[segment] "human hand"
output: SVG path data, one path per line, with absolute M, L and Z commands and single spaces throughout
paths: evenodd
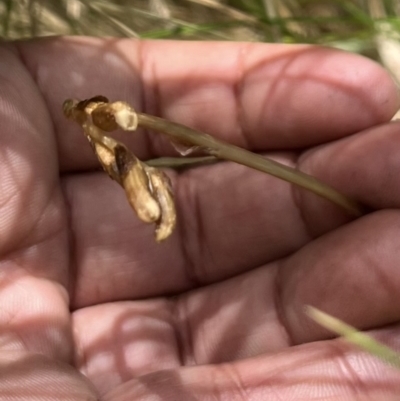
M 304 46 L 220 43 L 147 42 L 69 38 L 3 44 L 0 50 L 0 138 L 1 142 L 0 241 L 0 400 L 34 399 L 39 400 L 203 400 L 207 399 L 252 400 L 396 400 L 400 389 L 400 373 L 369 356 L 343 344 L 304 316 L 304 305 L 311 304 L 361 329 L 371 331 L 391 346 L 399 346 L 399 300 L 400 276 L 398 272 L 400 208 L 398 137 L 399 123 L 386 124 L 400 105 L 397 90 L 388 75 L 377 65 L 361 57 L 327 49 Z M 171 172 L 179 215 L 176 233 L 163 244 L 153 242 L 153 228 L 138 221 L 118 185 L 97 169 L 98 163 L 78 127 L 65 119 L 60 108 L 66 98 L 87 98 L 100 94 L 112 100 L 125 100 L 137 108 L 198 129 L 303 170 L 374 210 L 355 222 L 333 204 L 275 178 L 233 163 L 220 163 L 179 173 Z M 142 160 L 175 153 L 162 135 L 139 133 L 118 135 Z

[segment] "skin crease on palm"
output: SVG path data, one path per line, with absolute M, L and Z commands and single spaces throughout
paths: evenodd
M 387 73 L 378 65 L 359 56 L 319 47 L 258 44 L 169 42 L 140 42 L 131 40 L 75 38 L 56 38 L 0 44 L 0 67 L 0 400 L 103 400 L 108 401 L 255 400 L 399 400 L 400 372 L 334 338 L 304 315 L 304 305 L 312 305 L 370 333 L 394 348 L 400 348 L 400 286 L 399 261 L 400 193 L 399 123 L 389 121 L 400 106 L 397 88 Z M 153 228 L 138 221 L 119 186 L 98 169 L 98 164 L 79 127 L 64 118 L 61 105 L 66 98 L 87 98 L 100 94 L 114 100 L 125 100 L 139 110 L 190 126 L 307 172 L 367 206 L 371 212 L 354 221 L 332 204 L 275 178 L 232 163 L 218 163 L 181 172 L 170 172 L 179 214 L 177 231 L 163 244 L 154 243 Z M 116 133 L 142 160 L 176 154 L 164 137 L 153 133 Z

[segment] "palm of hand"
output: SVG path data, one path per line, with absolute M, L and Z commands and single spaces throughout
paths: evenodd
M 397 291 L 400 281 L 396 270 L 400 193 L 395 184 L 400 166 L 396 159 L 397 124 L 379 126 L 367 132 L 339 139 L 390 119 L 398 104 L 395 88 L 384 72 L 365 59 L 324 49 L 262 45 L 149 43 L 87 41 L 70 39 L 38 42 L 1 47 L 0 96 L 2 155 L 0 212 L 1 226 L 0 398 L 70 399 L 139 400 L 150 398 L 174 400 L 216 398 L 320 399 L 353 400 L 361 396 L 385 400 L 395 399 L 400 383 L 398 374 L 367 356 L 346 348 L 304 317 L 302 306 L 309 303 L 366 330 L 398 322 Z M 219 164 L 172 175 L 180 214 L 178 231 L 166 244 L 158 245 L 151 240 L 152 230 L 135 219 L 119 187 L 100 172 L 91 170 L 98 166 L 80 132 L 64 120 L 60 106 L 67 97 L 89 97 L 99 93 L 134 104 L 211 133 L 257 151 L 279 150 L 274 157 L 316 176 L 378 211 L 352 222 L 332 205 L 307 193 L 294 190 L 284 182 L 237 165 Z M 164 141 L 138 135 L 123 138 L 141 159 L 167 153 Z M 395 326 L 378 331 L 395 344 L 399 331 Z

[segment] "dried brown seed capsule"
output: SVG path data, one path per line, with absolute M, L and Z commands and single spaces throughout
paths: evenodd
M 132 131 L 136 130 L 138 123 L 137 113 L 135 111 L 130 105 L 124 102 L 113 102 L 115 103 L 101 104 L 94 108 L 91 113 L 93 124 L 105 131 L 110 132 L 120 128 L 126 131 Z
M 101 143 L 95 141 L 94 142 L 92 138 L 88 137 L 88 139 L 98 159 L 104 170 L 110 177 L 121 185 L 122 185 L 121 178 L 115 161 L 115 157 L 113 151 L 112 151 Z
M 78 103 L 77 108 L 86 112 L 88 112 L 88 109 L 87 111 L 89 104 L 92 108 L 95 105 L 101 104 L 105 104 L 109 103 L 109 101 L 106 97 L 99 95 L 88 99 L 83 100 Z
M 117 182 L 122 185 L 121 180 L 118 169 L 116 165 L 114 152 L 114 148 L 119 144 L 119 142 L 110 137 L 104 136 L 100 130 L 89 122 L 85 122 L 82 126 L 84 129 L 84 133 L 99 161 L 103 168 L 111 178 Z
M 157 198 L 159 206 L 161 207 L 161 219 L 157 222 L 156 235 L 156 241 L 160 242 L 168 238 L 172 233 L 176 225 L 176 211 L 173 196 L 170 180 L 167 175 L 160 170 L 150 167 L 146 167 L 146 172 L 147 172 L 151 183 L 153 195 Z
M 155 222 L 159 220 L 161 216 L 161 211 L 158 202 L 153 196 L 150 190 L 148 177 L 142 164 L 128 149 L 121 145 L 118 145 L 114 148 L 116 164 L 121 178 L 121 183 L 124 188 L 129 202 L 141 220 L 148 223 Z
M 103 96 L 99 95 L 91 98 L 80 101 L 73 99 L 67 99 L 63 104 L 63 109 L 64 115 L 68 118 L 72 119 L 81 124 L 85 123 L 89 114 L 91 113 L 92 109 L 101 104 L 107 103 L 109 102 L 107 98 Z
M 63 105 L 64 114 L 80 124 L 100 163 L 107 174 L 124 188 L 129 202 L 141 220 L 147 223 L 156 223 L 155 237 L 157 242 L 163 241 L 170 236 L 176 226 L 176 214 L 172 191 L 169 179 L 162 171 L 150 167 L 136 158 L 123 144 L 104 134 L 104 131 L 111 131 L 121 128 L 126 131 L 132 131 L 136 129 L 138 124 L 138 116 L 134 109 L 128 104 L 124 102 L 109 103 L 108 99 L 102 96 L 97 96 L 83 101 L 71 100 L 65 101 Z
M 97 95 L 89 99 L 87 99 L 88 104 L 89 103 L 109 103 L 109 99 L 106 97 L 102 95 Z
M 107 132 L 111 132 L 117 130 L 119 127 L 116 121 L 109 104 L 104 104 L 102 105 L 98 105 L 91 113 L 92 121 L 94 125 Z

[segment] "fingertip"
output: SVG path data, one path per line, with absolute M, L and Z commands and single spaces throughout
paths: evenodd
M 376 114 L 371 115 L 375 117 L 375 121 L 371 121 L 371 125 L 381 124 L 390 121 L 400 108 L 400 89 L 395 80 L 387 70 L 375 61 L 358 56 L 366 66 L 367 73 L 364 78 L 366 85 L 366 89 L 370 97 L 371 104 L 375 105 Z
M 274 54 L 265 55 L 265 48 L 255 47 L 246 57 L 246 72 L 242 86 L 241 103 L 247 105 L 243 114 L 244 128 L 253 143 L 262 148 L 303 147 L 316 145 L 341 138 L 390 120 L 400 107 L 399 90 L 389 73 L 375 61 L 353 53 L 325 47 L 297 45 L 289 46 L 277 46 Z

